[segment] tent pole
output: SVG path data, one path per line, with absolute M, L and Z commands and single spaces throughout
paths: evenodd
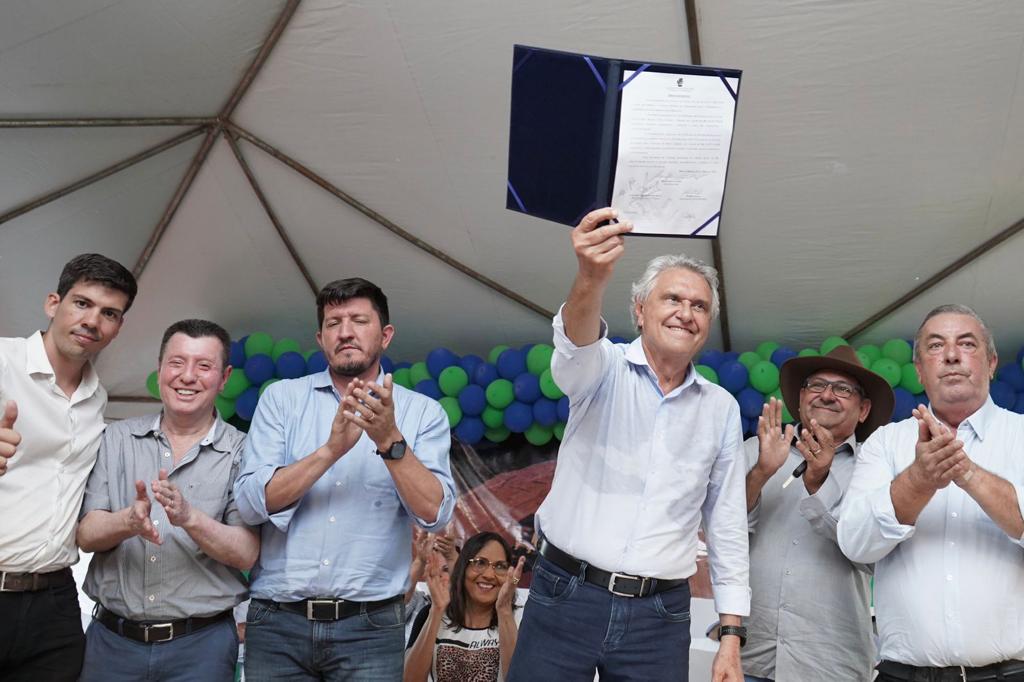
M 36 129 L 53 128 L 129 127 L 209 126 L 216 123 L 216 119 L 209 117 L 151 117 L 129 118 L 117 117 L 119 118 L 70 118 L 48 119 L 0 119 L 0 129 L 34 128 Z
M 236 139 L 233 133 L 228 132 L 225 136 L 241 168 L 266 214 L 276 230 L 280 238 L 306 282 L 314 296 L 318 296 L 319 288 L 276 214 L 258 183 L 249 165 L 245 159 Z
M 999 245 L 1013 237 L 1024 229 L 1024 219 L 1021 219 L 985 241 L 944 268 L 899 298 L 844 333 L 843 338 L 849 340 L 857 336 L 904 305 L 956 272 Z
M 180 134 L 159 144 L 144 150 L 132 156 L 72 183 L 30 201 L 0 215 L 0 225 L 29 212 L 63 197 L 71 193 L 101 180 L 185 142 L 191 139 L 204 131 L 204 126 Z
M 234 134 L 257 147 L 290 168 L 396 235 L 409 243 L 496 292 L 547 319 L 554 317 L 554 313 L 548 310 L 464 264 L 443 251 L 412 234 L 337 187 L 307 167 L 233 123 L 228 121 L 227 127 Z

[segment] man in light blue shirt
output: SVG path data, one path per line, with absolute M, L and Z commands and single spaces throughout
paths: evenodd
M 412 522 L 432 532 L 447 524 L 455 504 L 454 483 L 449 469 L 450 425 L 439 403 L 397 385 L 381 371 L 379 361 L 395 333 L 388 321 L 387 299 L 377 286 L 358 277 L 326 284 L 317 297 L 319 329 L 316 336 L 330 366 L 322 373 L 271 385 L 262 396 L 252 422 L 235 494 L 244 521 L 262 527 L 262 552 L 252 575 L 252 602 L 247 616 L 246 680 L 309 679 L 394 680 L 401 679 L 404 647 L 403 595 L 407 587 Z

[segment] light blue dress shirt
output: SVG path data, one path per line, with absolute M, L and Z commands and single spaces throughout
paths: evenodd
M 294 601 L 317 597 L 370 601 L 386 599 L 406 591 L 411 557 L 411 521 L 429 531 L 437 531 L 448 523 L 455 504 L 455 488 L 449 465 L 450 431 L 446 415 L 438 402 L 395 384 L 394 391 L 396 425 L 414 454 L 440 481 L 444 494 L 437 519 L 421 519 L 413 515 L 398 493 L 393 480 L 373 441 L 364 433 L 354 447 L 331 466 L 299 501 L 275 514 L 267 514 L 265 487 L 276 471 L 305 457 L 326 443 L 340 400 L 327 369 L 315 375 L 274 383 L 262 395 L 250 429 L 235 492 L 239 512 L 248 525 L 261 525 L 262 543 L 260 558 L 252 573 L 251 596 L 278 601 Z

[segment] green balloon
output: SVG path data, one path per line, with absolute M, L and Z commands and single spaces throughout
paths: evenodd
M 716 371 L 712 367 L 705 365 L 699 364 L 694 367 L 698 373 L 710 382 L 715 384 L 719 384 L 719 378 Z
M 526 360 L 528 371 L 533 374 L 539 376 L 546 370 L 550 369 L 552 355 L 554 350 L 552 346 L 548 344 L 537 344 L 531 348 L 527 355 Z
M 534 422 L 524 433 L 528 442 L 535 446 L 541 446 L 550 442 L 554 435 L 552 427 L 546 427 Z
M 503 344 L 496 346 L 492 348 L 488 355 L 488 361 L 492 364 L 496 364 L 497 360 L 501 353 L 508 349 L 510 346 Z
M 450 428 L 453 428 L 461 421 L 463 414 L 457 398 L 450 396 L 445 396 L 440 399 L 440 403 L 448 418 Z
M 275 363 L 284 352 L 301 352 L 301 346 L 296 340 L 288 338 L 284 338 L 277 341 L 272 347 L 271 356 Z
M 306 351 L 302 354 L 307 363 L 311 356 L 319 350 L 321 350 L 317 348 L 315 348 Z
M 758 363 L 762 361 L 762 357 L 758 353 L 751 351 L 747 351 L 739 355 L 738 361 L 742 364 L 749 370 Z
M 756 352 L 761 359 L 766 360 L 770 360 L 772 355 L 775 350 L 781 347 L 781 344 L 773 341 L 765 341 L 758 345 L 756 349 Z
M 410 381 L 413 387 L 414 387 L 421 381 L 432 378 L 425 362 L 424 361 L 420 361 L 413 364 L 410 368 Z
M 863 363 L 866 367 L 870 367 L 871 364 L 882 357 L 882 350 L 877 345 L 871 344 L 864 344 L 858 349 L 858 353 L 864 353 L 871 361 L 867 363 Z
M 231 373 L 220 395 L 227 399 L 234 400 L 251 385 L 242 368 L 235 368 Z
M 911 361 L 902 365 L 901 370 L 901 378 L 899 385 L 911 393 L 916 395 L 924 392 L 924 387 L 920 381 L 916 367 Z
M 394 370 L 392 375 L 394 383 L 402 386 L 408 389 L 412 389 L 414 385 L 411 381 L 411 373 L 410 368 L 405 367 Z
M 798 357 L 802 357 L 819 356 L 820 354 L 817 349 L 809 348 L 805 348 L 798 352 Z
M 553 429 L 553 434 L 557 440 L 562 441 L 566 424 L 565 422 L 559 422 L 554 425 Z
M 509 429 L 503 426 L 495 428 L 489 428 L 485 430 L 485 438 L 490 441 L 495 443 L 499 443 L 507 439 L 511 433 Z
M 872 358 L 869 354 L 865 353 L 861 350 L 857 350 L 856 354 L 861 364 L 865 367 L 870 367 L 877 358 Z
M 550 368 L 547 368 L 540 374 L 539 383 L 542 394 L 546 397 L 552 400 L 559 400 L 564 394 L 554 381 Z
M 767 397 L 774 397 L 782 403 L 782 415 L 783 423 L 793 423 L 795 420 L 787 408 L 781 391 L 781 387 L 779 387 L 768 396 L 765 398 L 767 403 Z
M 846 340 L 839 336 L 830 336 L 823 341 L 820 347 L 820 355 L 826 355 L 832 350 L 841 345 L 849 345 Z
M 760 392 L 765 394 L 773 392 L 779 387 L 779 370 L 773 362 L 762 360 L 749 369 L 749 376 L 748 380 L 751 386 Z
M 897 362 L 889 358 L 883 357 L 873 363 L 870 369 L 884 378 L 891 387 L 895 387 L 902 379 L 902 368 Z
M 438 383 L 443 393 L 447 396 L 457 396 L 460 391 L 467 386 L 469 382 L 469 378 L 465 370 L 458 366 L 450 366 L 442 370 L 438 379 Z
M 215 407 L 223 420 L 230 420 L 236 413 L 236 409 L 235 400 L 227 398 L 222 395 L 218 395 L 215 400 Z
M 273 338 L 268 333 L 262 332 L 253 332 L 248 337 L 245 343 L 245 348 L 246 356 L 249 357 L 259 354 L 271 355 L 274 344 Z
M 504 379 L 498 379 L 493 381 L 486 387 L 485 392 L 486 399 L 489 404 L 494 407 L 502 410 L 514 401 L 514 387 L 511 381 Z
M 159 399 L 160 397 L 158 377 L 158 371 L 153 371 L 148 376 L 146 382 L 146 386 L 149 393 L 152 397 Z
M 504 422 L 504 412 L 489 405 L 487 405 L 481 415 L 481 419 L 487 428 L 493 429 L 502 427 Z
M 910 344 L 903 339 L 895 338 L 885 342 L 882 347 L 882 356 L 893 360 L 900 365 L 904 365 L 912 360 L 912 348 Z
M 260 397 L 268 387 L 274 383 L 275 383 L 281 380 L 278 378 L 272 378 L 265 381 L 260 387 L 258 392 Z

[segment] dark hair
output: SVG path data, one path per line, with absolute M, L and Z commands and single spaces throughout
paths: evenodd
M 469 560 L 474 558 L 484 546 L 491 542 L 496 542 L 500 544 L 505 554 L 505 559 L 510 565 L 510 570 L 506 579 L 511 579 L 512 549 L 508 542 L 499 534 L 492 532 L 481 532 L 469 538 L 463 546 L 451 574 L 450 583 L 450 601 L 446 611 L 446 615 L 456 632 L 465 626 L 466 601 L 465 578 Z M 498 623 L 496 610 L 492 610 L 490 627 L 496 627 Z
M 82 254 L 73 258 L 65 264 L 60 276 L 57 289 L 58 296 L 62 299 L 77 282 L 94 282 L 126 294 L 128 299 L 123 312 L 127 312 L 134 300 L 137 293 L 137 283 L 133 274 L 118 262 L 99 254 Z
M 324 286 L 317 296 L 318 327 L 322 327 L 324 319 L 324 310 L 327 305 L 336 305 L 355 298 L 365 298 L 369 300 L 379 316 L 382 327 L 389 325 L 389 315 L 387 298 L 379 287 L 365 279 L 356 277 L 333 281 Z
M 219 340 L 222 346 L 222 371 L 229 365 L 231 339 L 228 332 L 221 326 L 213 322 L 200 319 L 186 319 L 174 323 L 166 329 L 163 335 L 160 347 L 158 359 L 162 361 L 165 349 L 171 337 L 177 333 L 182 333 L 191 338 L 213 337 Z

